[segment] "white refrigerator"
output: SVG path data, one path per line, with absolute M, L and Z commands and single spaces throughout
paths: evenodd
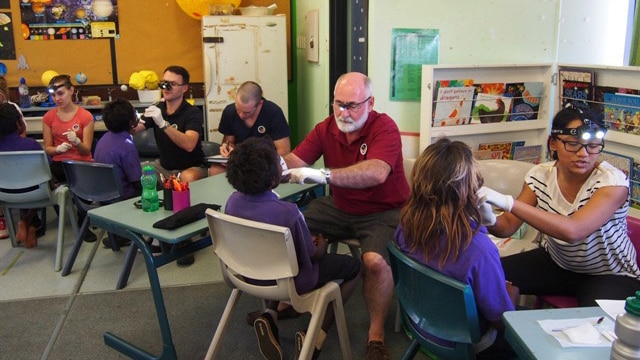
M 281 15 L 275 16 L 202 16 L 202 38 L 204 62 L 206 127 L 206 137 L 208 141 L 221 142 L 222 135 L 217 131 L 223 109 L 234 101 L 237 88 L 245 81 L 252 80 L 261 85 L 264 97 L 280 106 L 288 120 L 287 60 L 286 37 L 286 17 Z

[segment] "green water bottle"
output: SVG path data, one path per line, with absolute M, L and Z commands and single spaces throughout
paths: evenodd
M 157 182 L 157 176 L 156 178 L 154 167 L 151 165 L 147 165 L 143 167 L 143 173 L 141 177 L 142 192 L 141 199 L 142 210 L 145 212 L 151 212 L 159 210 L 159 199 L 157 190 L 156 186 Z

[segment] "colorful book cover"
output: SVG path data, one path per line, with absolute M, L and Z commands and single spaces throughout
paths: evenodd
M 560 82 L 561 86 L 561 104 L 563 108 L 570 103 L 579 108 L 584 109 L 590 109 L 594 103 L 595 71 L 590 70 L 578 69 L 564 69 L 559 71 Z
M 525 141 L 523 140 L 519 141 L 516 141 L 512 142 L 511 152 L 510 153 L 510 157 L 508 158 L 513 159 L 514 157 L 514 155 L 516 148 L 521 147 L 525 145 Z
M 604 93 L 604 116 L 605 122 L 609 129 L 617 131 L 639 135 L 640 133 L 640 95 Z
M 497 159 L 501 158 L 502 159 L 510 159 L 511 154 L 512 142 L 498 142 L 494 143 L 482 143 L 478 145 L 478 150 L 492 150 L 492 158 Z
M 471 123 L 494 123 L 507 121 L 507 115 L 511 106 L 511 98 L 504 96 L 505 88 L 505 83 L 486 83 L 484 84 L 475 84 L 476 92 L 475 99 L 472 111 L 472 118 Z
M 519 146 L 514 149 L 513 160 L 516 160 L 530 162 L 534 164 L 539 164 L 542 150 L 542 145 L 532 145 L 528 146 Z
M 629 180 L 631 180 L 633 165 L 633 159 L 628 156 L 613 152 L 604 150 L 600 154 L 597 160 L 601 162 L 605 161 L 611 165 L 619 169 L 626 175 Z
M 505 96 L 512 98 L 512 104 L 509 112 L 507 121 L 515 121 L 534 120 L 538 118 L 538 112 L 541 100 L 543 89 L 543 82 L 523 82 L 521 83 L 510 83 L 506 84 Z
M 473 155 L 476 160 L 483 160 L 494 159 L 492 150 L 473 150 Z M 502 158 L 502 153 L 501 150 L 497 156 L 498 159 Z
M 631 182 L 630 181 L 631 187 L 631 198 L 632 206 L 636 208 L 640 209 L 640 163 L 634 162 L 632 173 Z
M 469 124 L 473 102 L 475 88 L 470 86 L 468 87 L 442 87 L 438 89 L 437 97 L 435 103 L 435 109 L 432 126 L 439 127 L 439 126 L 462 125 Z
M 595 86 L 594 95 L 594 100 L 592 108 L 595 112 L 600 114 L 604 113 L 604 103 L 605 105 L 604 96 L 605 93 L 617 94 L 623 94 L 638 95 L 640 92 L 635 89 L 625 88 L 606 86 Z

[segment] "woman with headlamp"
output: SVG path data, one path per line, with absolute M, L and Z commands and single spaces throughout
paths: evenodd
M 603 122 L 596 114 L 574 108 L 560 110 L 553 119 L 552 128 L 547 144 L 547 149 L 553 160 L 533 167 L 525 177 L 522 191 L 516 199 L 483 186 L 478 193 L 481 198 L 504 211 L 488 229 L 492 234 L 502 237 L 509 237 L 525 222 L 540 231 L 540 248 L 501 259 L 506 279 L 519 288 L 521 294 L 546 295 L 559 295 L 576 297 L 580 306 L 596 306 L 595 299 L 624 299 L 640 288 L 640 272 L 636 259 L 636 251 L 628 236 L 626 219 L 629 206 L 629 180 L 624 173 L 606 162 L 598 162 L 598 155 L 603 149 L 606 130 Z

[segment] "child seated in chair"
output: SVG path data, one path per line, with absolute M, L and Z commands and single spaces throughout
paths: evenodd
M 237 190 L 227 200 L 225 212 L 231 215 L 251 220 L 287 227 L 291 232 L 299 264 L 299 272 L 295 279 L 295 283 L 298 293 L 302 294 L 320 287 L 332 280 L 343 279 L 340 286 L 343 303 L 352 294 L 360 275 L 361 266 L 359 260 L 348 255 L 326 254 L 327 242 L 323 237 L 313 238 L 300 211 L 294 203 L 280 201 L 272 190 L 277 187 L 280 182 L 282 170 L 279 160 L 279 156 L 272 141 L 267 138 L 250 138 L 237 146 L 231 154 L 228 162 L 226 175 L 230 184 Z M 255 320 L 254 325 L 261 352 L 266 359 L 285 359 L 278 339 L 277 317 L 277 302 L 269 302 L 267 310 Z M 333 308 L 328 308 L 315 347 L 313 358 L 317 358 L 326 335 L 334 320 Z M 304 337 L 304 331 L 298 331 L 295 335 L 297 352 L 301 348 Z
M 140 196 L 142 189 L 140 179 L 142 174 L 141 165 L 138 153 L 133 141 L 131 133 L 138 123 L 138 117 L 135 109 L 126 99 L 116 99 L 105 105 L 103 112 L 103 120 L 106 127 L 109 131 L 102 136 L 96 145 L 94 157 L 95 162 L 114 165 L 121 181 L 124 199 Z M 130 244 L 130 240 L 115 234 L 111 234 L 111 237 L 103 239 L 103 244 L 107 247 L 112 247 L 109 242 L 111 238 L 115 239 L 119 246 L 125 246 Z
M 18 108 L 13 103 L 5 102 L 0 105 L 0 151 L 24 151 L 43 150 L 42 146 L 35 140 L 31 138 L 21 136 L 26 129 L 22 114 Z M 18 227 L 16 233 L 16 241 L 23 244 L 27 248 L 31 248 L 37 246 L 37 240 L 35 220 L 37 209 L 24 209 L 20 211 L 20 219 L 18 222 Z M 11 171 L 6 168 L 1 171 Z M 1 212 L 0 215 L 5 216 Z
M 491 207 L 483 203 L 479 209 L 480 201 L 476 194 L 483 181 L 471 150 L 465 143 L 444 138 L 426 148 L 416 160 L 411 177 L 411 195 L 401 212 L 400 223 L 396 232 L 395 242 L 402 251 L 417 261 L 441 273 L 471 285 L 477 305 L 482 333 L 496 335 L 495 329 L 488 333 L 491 327 L 502 331 L 503 327 L 501 320 L 503 312 L 514 310 L 518 290 L 506 281 L 501 265 L 498 249 L 488 236 L 484 224 L 496 221 Z M 478 358 L 499 359 L 514 355 L 507 343 L 500 337 L 498 342 L 489 336 L 484 345 L 485 350 L 477 353 Z

